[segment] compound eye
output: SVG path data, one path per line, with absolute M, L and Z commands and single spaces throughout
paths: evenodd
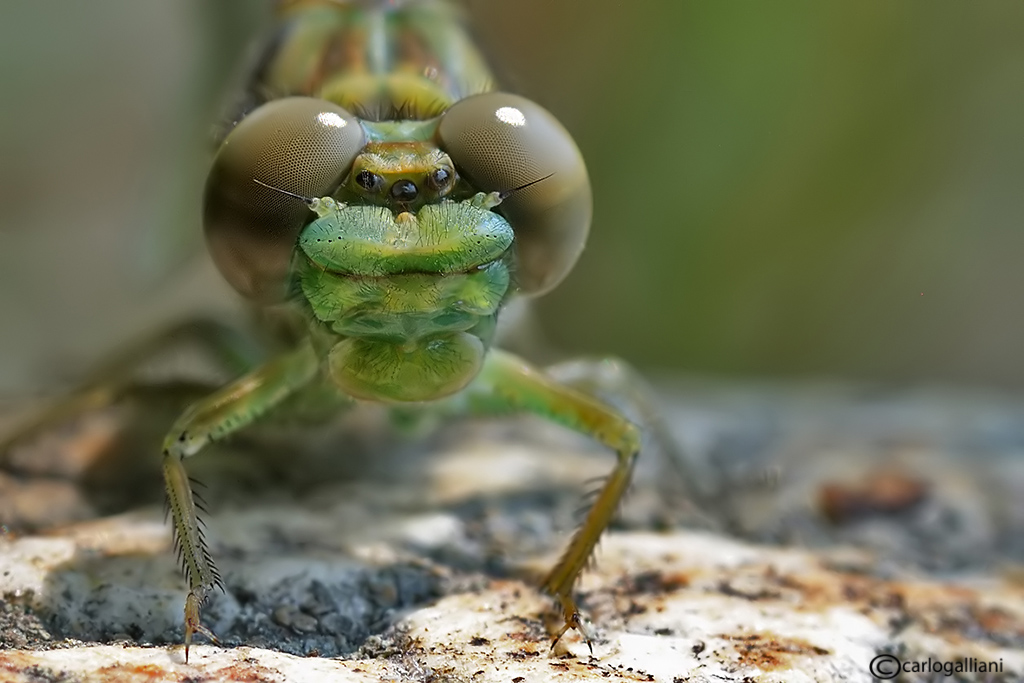
M 363 130 L 354 116 L 335 104 L 314 98 L 290 97 L 269 102 L 251 112 L 228 134 L 217 154 L 207 180 L 204 204 L 204 230 L 213 259 L 229 283 L 244 296 L 261 303 L 278 302 L 286 295 L 287 281 L 294 246 L 300 230 L 313 216 L 303 202 L 258 184 L 256 180 L 275 188 L 308 197 L 328 196 L 339 186 L 365 142 Z
M 571 136 L 549 112 L 523 97 L 505 93 L 486 93 L 458 101 L 442 115 L 437 132 L 438 146 L 449 154 L 460 175 L 479 191 L 510 191 L 541 179 L 545 179 L 510 195 L 496 208 L 508 219 L 516 234 L 517 264 L 517 283 L 522 293 L 541 294 L 556 286 L 571 269 L 583 248 L 589 229 L 592 210 L 591 188 L 583 159 Z

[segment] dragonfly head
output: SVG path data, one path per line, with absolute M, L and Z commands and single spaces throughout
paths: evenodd
M 315 98 L 291 97 L 270 101 L 247 115 L 227 136 L 218 153 L 207 181 L 204 226 L 212 256 L 227 280 L 243 295 L 258 303 L 276 303 L 288 296 L 293 253 L 300 233 L 310 221 L 308 208 L 287 193 L 308 198 L 336 197 L 340 202 L 387 209 L 394 216 L 471 198 L 475 192 L 502 196 L 497 209 L 514 231 L 515 285 L 519 292 L 533 296 L 547 292 L 565 277 L 579 257 L 588 234 L 592 210 L 591 190 L 583 158 L 571 137 L 552 115 L 538 105 L 516 95 L 491 92 L 457 101 L 436 119 L 428 121 L 372 123 L 361 121 L 339 105 Z

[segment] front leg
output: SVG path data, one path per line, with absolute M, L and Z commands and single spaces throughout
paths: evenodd
M 641 434 L 636 426 L 612 408 L 585 394 L 561 384 L 513 355 L 495 350 L 490 353 L 481 374 L 471 387 L 466 397 L 472 405 L 487 410 L 506 408 L 529 411 L 595 439 L 616 452 L 617 462 L 563 556 L 543 580 L 542 588 L 558 600 L 562 608 L 565 624 L 557 634 L 552 647 L 570 627 L 579 630 L 590 647 L 591 635 L 584 626 L 572 594 L 576 580 L 586 565 L 602 532 L 607 528 L 630 481 L 634 463 L 640 448 Z
M 216 642 L 214 634 L 200 623 L 200 609 L 214 587 L 221 585 L 221 579 L 209 553 L 196 513 L 196 507 L 183 459 L 195 454 L 209 442 L 225 437 L 246 426 L 306 385 L 317 375 L 319 362 L 308 341 L 292 351 L 277 357 L 191 406 L 177 420 L 165 439 L 163 449 L 163 471 L 169 507 L 173 522 L 175 542 L 189 585 L 184 613 L 186 663 L 193 634 L 198 632 Z

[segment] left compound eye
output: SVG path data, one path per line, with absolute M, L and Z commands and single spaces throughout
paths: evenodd
M 279 191 L 283 190 L 307 197 L 323 197 L 337 188 L 364 144 L 364 133 L 357 119 L 344 109 L 330 102 L 307 97 L 290 97 L 269 102 L 251 112 L 229 133 L 218 152 L 207 180 L 204 208 L 204 229 L 212 257 L 228 282 L 245 297 L 261 303 L 279 302 L 285 295 L 292 254 L 297 236 L 312 215 L 304 203 Z
M 461 176 L 481 192 L 505 192 L 539 181 L 507 197 L 497 209 L 506 216 L 514 230 L 517 256 L 517 283 L 522 293 L 541 294 L 551 289 L 568 274 L 581 252 L 588 234 L 592 210 L 591 188 L 583 159 L 571 136 L 549 112 L 523 97 L 505 93 L 486 93 L 458 101 L 443 114 L 437 132 L 438 146 L 449 154 Z

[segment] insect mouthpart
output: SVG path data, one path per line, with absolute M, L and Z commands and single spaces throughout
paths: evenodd
M 388 208 L 369 205 L 339 205 L 305 227 L 299 237 L 299 247 L 310 260 L 323 270 L 355 276 L 378 277 L 406 273 L 458 274 L 501 259 L 512 246 L 514 235 L 512 228 L 502 216 L 470 201 L 424 205 L 415 213 L 404 211 L 396 215 Z

